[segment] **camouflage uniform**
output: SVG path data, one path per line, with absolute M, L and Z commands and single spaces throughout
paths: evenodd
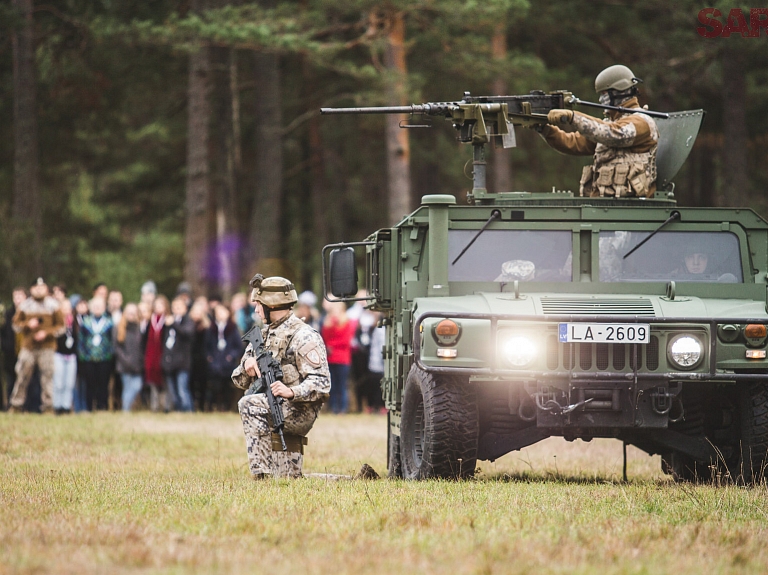
M 321 336 L 292 313 L 272 323 L 262 333 L 266 347 L 280 363 L 284 374 L 283 381 L 295 394 L 293 399 L 283 401 L 283 407 L 286 434 L 305 436 L 311 429 L 325 400 L 330 396 L 330 378 L 326 352 Z M 270 475 L 278 477 L 301 477 L 303 455 L 299 452 L 274 451 L 272 444 L 272 423 L 266 396 L 263 392 L 244 396 L 238 403 L 244 430 L 250 470 L 255 477 Z M 246 390 L 255 379 L 245 372 L 244 365 L 246 359 L 254 356 L 254 350 L 249 343 L 239 366 L 232 372 L 232 379 L 235 385 Z
M 36 365 L 40 369 L 41 404 L 44 411 L 53 410 L 53 384 L 54 356 L 56 345 L 56 338 L 65 331 L 63 316 L 54 297 L 47 296 L 40 300 L 31 297 L 22 302 L 13 319 L 13 329 L 23 337 L 15 369 L 17 378 L 10 400 L 11 406 L 18 410 L 22 409 L 26 401 L 27 389 Z M 45 340 L 41 341 L 34 340 L 34 334 L 42 329 L 46 334 Z M 28 327 L 28 321 L 34 318 L 38 319 L 39 327 L 33 330 Z
M 658 129 L 653 119 L 646 114 L 611 112 L 612 121 L 606 121 L 574 111 L 572 123 L 577 132 L 566 132 L 555 126 L 545 125 L 540 133 L 550 146 L 563 153 L 573 155 L 594 155 L 593 165 L 584 167 L 580 183 L 580 195 L 585 196 L 637 196 L 652 197 L 656 189 L 656 154 L 659 137 Z M 622 107 L 639 109 L 638 99 L 634 97 L 622 103 Z

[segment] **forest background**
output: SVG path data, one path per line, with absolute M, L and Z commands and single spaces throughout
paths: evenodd
M 749 38 L 749 4 L 741 7 L 747 23 L 737 20 L 733 3 L 654 0 L 424 0 L 379 2 L 368 0 L 11 0 L 0 7 L 0 300 L 18 283 L 26 285 L 38 274 L 84 293 L 101 280 L 133 297 L 146 279 L 154 279 L 166 294 L 185 278 L 200 293 L 228 295 L 244 286 L 254 271 L 293 277 L 301 289 L 320 289 L 320 248 L 330 241 L 357 240 L 405 215 L 427 193 L 453 194 L 461 201 L 471 184 L 463 172 L 472 148 L 459 144 L 449 124 L 438 119 L 431 130 L 401 130 L 398 116 L 319 116 L 320 106 L 389 105 L 461 99 L 462 94 L 523 94 L 533 90 L 567 89 L 586 100 L 594 100 L 594 76 L 606 66 L 622 62 L 643 80 L 641 101 L 660 111 L 704 108 L 708 113 L 691 155 L 676 179 L 676 200 L 684 206 L 747 206 L 768 213 L 768 27 Z M 491 152 L 490 191 L 575 189 L 584 159 L 560 156 L 530 131 L 517 129 L 518 148 Z M 706 7 L 719 7 L 731 33 L 705 39 L 697 32 L 699 11 Z

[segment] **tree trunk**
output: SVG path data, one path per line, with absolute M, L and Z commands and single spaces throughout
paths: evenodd
M 228 299 L 233 295 L 239 276 L 238 256 L 240 252 L 238 244 L 237 223 L 237 163 L 239 144 L 238 138 L 239 128 L 238 124 L 239 110 L 237 68 L 235 51 L 231 48 L 217 47 L 212 49 L 214 87 L 213 96 L 213 125 L 216 129 L 213 135 L 213 153 L 215 170 L 213 180 L 214 212 L 213 210 L 215 238 L 211 269 L 215 270 L 214 278 L 217 291 L 224 299 Z
M 750 183 L 748 171 L 748 157 L 747 152 L 748 136 L 746 120 L 746 81 L 745 58 L 743 51 L 733 48 L 724 50 L 721 56 L 723 71 L 723 103 L 724 107 L 723 118 L 723 176 L 722 181 L 727 182 L 726 188 L 720 191 L 720 205 L 739 206 L 747 206 L 750 202 Z
M 202 293 L 206 291 L 206 251 L 208 244 L 208 211 L 211 193 L 210 188 L 209 148 L 211 111 L 209 102 L 210 80 L 210 57 L 208 48 L 202 47 L 189 56 L 187 157 L 185 253 L 185 278 L 191 285 L 194 293 Z M 204 0 L 194 0 L 193 7 L 196 11 L 200 10 Z
M 492 189 L 490 191 L 498 193 L 512 191 L 512 180 L 511 159 L 509 154 L 504 148 L 492 146 L 493 152 L 491 158 Z M 494 60 L 504 60 L 507 54 L 506 33 L 506 23 L 500 23 L 496 26 L 492 40 L 492 56 Z M 493 95 L 503 95 L 507 93 L 507 85 L 503 76 L 497 76 L 492 83 L 492 87 Z
M 257 152 L 255 182 L 256 188 L 251 217 L 249 236 L 252 267 L 265 274 L 279 273 L 282 266 L 278 260 L 282 254 L 282 178 L 283 164 L 282 141 L 282 122 L 280 96 L 279 56 L 271 53 L 255 52 L 255 77 L 258 88 L 255 110 L 256 118 L 256 148 Z
M 399 127 L 401 121 L 407 121 L 407 115 L 386 115 L 386 135 L 389 201 L 388 210 L 390 223 L 394 224 L 411 211 L 410 153 L 408 131 Z M 404 16 L 402 12 L 389 13 L 388 41 L 384 57 L 384 62 L 390 76 L 387 86 L 389 105 L 407 105 L 406 85 L 407 75 L 407 68 L 405 54 L 405 29 Z
M 14 7 L 20 12 L 24 25 L 12 33 L 13 58 L 14 96 L 14 134 L 15 138 L 14 159 L 14 191 L 13 214 L 14 222 L 20 228 L 32 232 L 23 234 L 23 239 L 31 238 L 32 257 L 16 269 L 18 276 L 15 281 L 29 280 L 31 274 L 42 274 L 42 213 L 39 186 L 39 164 L 36 115 L 36 76 L 33 21 L 33 0 L 13 0 Z
M 306 238 L 307 253 L 315 256 L 319 253 L 321 248 L 329 242 L 328 213 L 328 191 L 323 158 L 324 150 L 320 125 L 320 117 L 316 115 L 310 118 L 307 125 L 308 149 L 311 182 L 310 186 L 312 235 Z M 316 96 L 318 92 L 316 79 L 309 62 L 305 59 L 303 63 L 303 74 L 304 88 L 308 96 L 309 109 L 320 109 L 320 104 Z M 317 270 L 305 265 L 304 286 L 308 289 L 312 287 L 311 276 Z

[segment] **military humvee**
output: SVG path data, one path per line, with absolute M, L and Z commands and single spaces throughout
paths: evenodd
M 467 477 L 473 475 L 478 460 L 492 460 L 551 436 L 588 441 L 596 437 L 615 438 L 662 458 L 664 470 L 683 480 L 709 479 L 714 472 L 749 482 L 762 478 L 768 444 L 767 276 L 768 264 L 768 222 L 750 209 L 678 207 L 671 180 L 689 153 L 704 112 L 677 112 L 657 121 L 661 136 L 657 160 L 659 190 L 652 199 L 579 197 L 569 191 L 489 193 L 485 188 L 483 145 L 505 130 L 502 114 L 464 96 L 451 118 L 465 141 L 475 145 L 474 182 L 469 205 L 458 205 L 452 195 L 424 195 L 420 207 L 391 228 L 376 231 L 363 242 L 325 246 L 323 254 L 325 284 L 334 297 L 351 302 L 358 288 L 355 249 L 365 252 L 365 283 L 370 307 L 383 312 L 385 372 L 381 387 L 388 411 L 388 475 L 410 479 Z M 517 115 L 505 108 L 507 128 L 524 114 L 539 117 L 529 101 Z

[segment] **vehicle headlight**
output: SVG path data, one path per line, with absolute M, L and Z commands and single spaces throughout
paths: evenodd
M 515 367 L 522 367 L 527 365 L 535 359 L 537 352 L 536 344 L 529 338 L 525 336 L 514 336 L 506 338 L 502 344 L 503 352 L 508 362 Z
M 670 342 L 668 348 L 668 355 L 672 363 L 678 367 L 686 370 L 694 368 L 701 360 L 703 356 L 703 347 L 701 341 L 695 336 L 688 334 L 684 334 L 674 337 Z

